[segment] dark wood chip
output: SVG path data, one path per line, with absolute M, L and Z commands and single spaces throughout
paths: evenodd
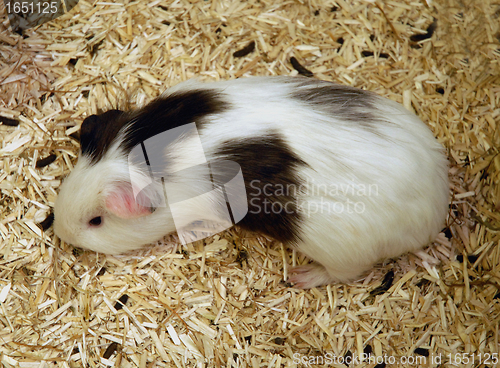
M 467 259 L 470 264 L 474 264 L 477 261 L 478 257 L 477 255 L 469 255 L 468 254 Z M 462 263 L 464 262 L 464 258 L 463 255 L 460 254 L 459 256 L 458 254 L 456 258 L 458 262 Z
M 121 310 L 128 300 L 128 298 L 129 298 L 127 294 L 125 294 L 121 296 L 115 304 L 114 307 L 117 310 Z
M 352 353 L 349 349 L 345 354 L 343 358 L 344 358 L 344 365 L 348 366 L 350 365 L 346 362 L 351 362 L 352 360 Z
M 15 119 L 8 118 L 6 117 L 0 116 L 0 123 L 7 126 L 17 126 L 19 125 L 19 121 Z
M 274 339 L 274 343 L 278 345 L 283 345 L 285 341 L 285 339 L 281 337 L 277 337 Z
M 251 53 L 255 48 L 255 41 L 251 41 L 251 42 L 241 49 L 233 53 L 233 56 L 236 57 L 243 57 Z
M 416 348 L 414 351 L 416 354 L 427 357 L 429 356 L 429 351 L 428 349 L 420 348 Z
M 367 57 L 374 56 L 374 52 L 367 50 L 365 50 L 361 52 L 361 53 L 363 57 Z M 380 53 L 379 56 L 381 58 L 389 58 L 389 54 L 385 53 Z
M 54 220 L 54 214 L 52 211 L 43 221 L 38 224 L 40 228 L 44 231 L 45 231 L 51 227 Z
M 364 353 L 367 355 L 370 355 L 373 351 L 373 349 L 371 345 L 369 344 L 367 345 L 366 345 L 364 349 Z
M 35 165 L 36 168 L 42 168 L 49 165 L 56 160 L 57 156 L 58 155 L 52 154 L 50 154 L 50 155 L 44 158 L 37 160 L 36 164 Z
M 290 61 L 294 69 L 297 70 L 298 73 L 307 77 L 313 77 L 314 74 L 309 70 L 300 64 L 296 58 L 291 56 Z
M 434 20 L 428 27 L 425 34 L 420 34 L 412 35 L 409 39 L 413 42 L 418 42 L 427 39 L 431 38 L 433 34 L 437 27 L 437 19 L 434 19 Z
M 370 295 L 373 296 L 379 295 L 384 293 L 388 290 L 389 290 L 392 285 L 394 278 L 394 272 L 395 271 L 391 270 L 384 276 L 384 278 L 381 285 L 370 292 Z
M 106 359 L 109 359 L 112 355 L 117 349 L 119 345 L 117 342 L 112 342 L 107 348 L 104 353 L 102 357 Z
M 236 258 L 236 262 L 239 263 L 240 266 L 243 266 L 243 262 L 247 260 L 248 258 L 248 252 L 244 250 L 240 250 L 238 253 Z

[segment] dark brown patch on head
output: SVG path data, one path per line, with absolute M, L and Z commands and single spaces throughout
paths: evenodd
M 104 155 L 109 147 L 116 138 L 121 129 L 127 121 L 127 113 L 119 110 L 111 110 L 99 115 L 92 115 L 88 117 L 83 121 L 80 132 L 80 141 L 82 154 L 88 156 L 93 164 L 97 163 Z
M 121 147 L 127 155 L 136 146 L 150 138 L 165 131 L 187 124 L 195 122 L 199 130 L 202 125 L 202 118 L 209 114 L 221 112 L 228 104 L 224 104 L 221 97 L 215 92 L 208 90 L 197 90 L 173 94 L 169 96 L 157 98 L 143 108 L 130 112 L 124 112 L 120 110 L 110 110 L 101 114 L 88 116 L 82 124 L 80 135 L 82 154 L 89 156 L 92 164 L 97 163 L 104 155 L 123 129 L 127 128 Z
M 156 99 L 143 108 L 138 110 L 130 116 L 130 125 L 122 145 L 126 153 L 130 153 L 131 149 L 150 138 L 165 131 L 191 123 L 196 123 L 197 129 L 202 129 L 203 123 L 203 118 L 210 114 L 220 113 L 230 106 L 223 100 L 219 93 L 211 90 L 195 90 L 193 91 L 176 93 L 165 97 L 161 97 Z
M 301 183 L 297 175 L 298 167 L 305 164 L 288 146 L 284 140 L 279 134 L 272 132 L 262 137 L 258 137 L 237 141 L 225 142 L 217 153 L 227 160 L 234 161 L 240 165 L 245 183 L 248 205 L 248 214 L 237 224 L 243 228 L 248 230 L 262 233 L 282 242 L 292 242 L 298 240 L 301 216 L 297 207 L 297 196 Z

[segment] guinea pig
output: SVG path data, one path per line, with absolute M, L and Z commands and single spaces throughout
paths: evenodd
M 54 231 L 59 238 L 73 245 L 98 252 L 116 254 L 136 249 L 176 232 L 193 233 L 196 226 L 213 234 L 235 224 L 244 229 L 257 232 L 293 247 L 315 262 L 292 269 L 289 281 L 301 288 L 309 288 L 334 282 L 349 282 L 359 279 L 379 261 L 423 248 L 435 239 L 446 221 L 449 192 L 447 159 L 442 148 L 426 125 L 414 114 L 397 103 L 367 91 L 324 81 L 300 77 L 252 77 L 220 82 L 202 83 L 193 79 L 176 85 L 142 108 L 127 112 L 115 110 L 87 117 L 82 123 L 80 134 L 81 151 L 77 164 L 61 186 L 54 208 Z M 232 169 L 208 170 L 224 162 L 233 164 Z M 233 179 L 236 184 L 224 193 L 224 185 Z M 229 211 L 231 221 L 222 221 Z

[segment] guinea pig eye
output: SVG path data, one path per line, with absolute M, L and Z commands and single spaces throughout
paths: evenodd
M 100 216 L 92 218 L 89 222 L 89 225 L 94 226 L 98 226 L 102 223 L 102 219 L 101 216 Z

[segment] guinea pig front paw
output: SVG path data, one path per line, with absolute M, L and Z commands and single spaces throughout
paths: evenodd
M 307 289 L 331 283 L 335 280 L 327 271 L 323 266 L 315 262 L 310 264 L 296 267 L 292 268 L 290 271 L 291 276 L 288 281 L 296 287 L 302 289 Z

